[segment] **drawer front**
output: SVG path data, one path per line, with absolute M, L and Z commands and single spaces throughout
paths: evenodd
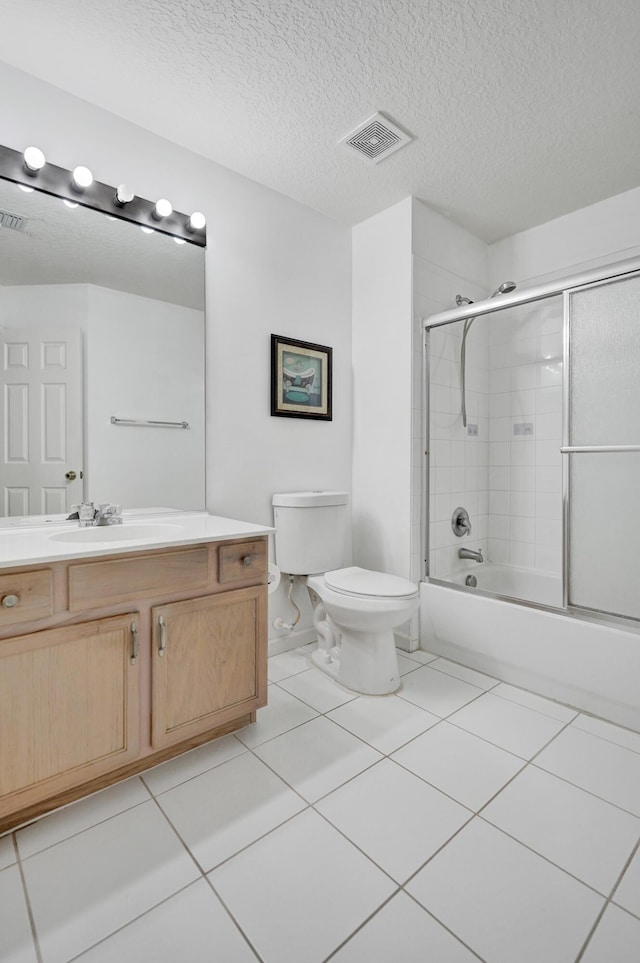
M 266 540 L 261 541 L 243 542 L 219 546 L 218 565 L 218 580 L 220 584 L 245 582 L 258 583 L 265 581 L 267 574 L 267 547 Z
M 162 595 L 169 595 L 189 590 L 197 591 L 209 587 L 209 554 L 206 546 L 193 549 L 164 553 L 156 555 L 140 555 L 129 558 L 77 564 L 69 566 L 69 610 L 73 612 Z
M 0 627 L 45 618 L 52 614 L 52 574 L 50 570 L 35 571 L 0 576 Z

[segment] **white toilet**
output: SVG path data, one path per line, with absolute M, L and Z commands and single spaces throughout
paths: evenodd
M 399 688 L 400 680 L 393 630 L 410 618 L 419 606 L 419 594 L 414 584 L 406 579 L 353 566 L 342 567 L 350 557 L 348 493 L 343 492 L 313 491 L 273 495 L 276 555 L 276 564 L 285 573 L 305 576 L 314 609 L 313 619 L 318 635 L 318 649 L 311 655 L 314 664 L 346 687 L 363 694 L 380 695 L 394 692 Z

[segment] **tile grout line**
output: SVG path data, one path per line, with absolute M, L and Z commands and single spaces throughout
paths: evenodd
M 637 915 L 613 902 L 613 897 L 630 865 L 640 848 L 640 839 L 639 839 L 625 863 L 622 870 L 611 889 L 585 940 L 577 957 L 575 963 L 579 963 L 588 947 L 606 911 L 612 904 L 624 912 L 628 912 L 633 918 L 638 919 Z
M 240 933 L 260 961 L 262 958 L 257 953 L 247 935 L 246 935 L 236 919 L 218 893 L 209 879 L 207 873 L 197 859 L 169 817 L 164 811 L 155 796 L 153 800 L 164 818 L 182 845 L 200 873 L 200 879 L 204 879 L 221 903 L 225 911 L 234 925 Z M 219 863 L 208 872 L 212 872 L 220 866 L 243 851 L 242 849 L 236 853 Z M 278 827 L 274 827 L 258 839 L 263 838 Z M 257 839 L 243 848 L 246 849 L 258 841 Z M 279 825 L 282 825 L 294 817 L 290 817 Z M 198 881 L 194 880 L 192 883 Z
M 258 953 L 257 949 L 253 944 L 238 922 L 220 893 L 218 892 L 209 876 L 205 874 L 204 879 L 207 884 L 224 909 L 231 921 L 254 954 L 259 963 L 264 963 L 263 957 Z
M 15 833 L 11 833 L 12 840 L 16 859 L 16 863 L 21 880 L 24 898 L 31 930 L 34 948 L 38 963 L 43 963 L 43 959 L 36 927 L 25 875 Z
M 178 895 L 184 892 L 200 880 L 195 878 L 177 890 L 164 897 L 154 904 L 131 919 L 126 921 L 91 945 L 86 947 L 74 956 L 67 958 L 63 963 L 75 963 L 76 960 L 81 960 L 86 954 L 91 952 L 98 946 L 106 942 L 117 934 L 125 930 L 129 927 Z
M 29 860 L 36 856 L 83 834 L 96 827 L 112 820 L 119 816 L 151 801 L 153 797 L 150 793 L 149 799 L 145 799 L 124 808 L 117 812 L 91 823 L 89 826 L 84 827 L 33 852 L 26 856 L 20 857 L 25 861 Z M 26 826 L 19 829 L 27 828 L 47 819 L 48 816 L 63 810 L 55 810 L 45 814 Z M 81 803 L 84 799 L 80 799 L 74 802 Z M 16 847 L 18 847 L 17 838 L 16 840 Z

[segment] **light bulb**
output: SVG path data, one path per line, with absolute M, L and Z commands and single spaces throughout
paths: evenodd
M 152 213 L 157 220 L 170 216 L 173 210 L 171 203 L 166 199 L 163 198 L 158 200 Z
M 142 226 L 141 225 L 141 229 L 144 233 L 148 234 L 152 234 L 155 233 L 153 229 L 148 227 Z
M 30 146 L 25 149 L 23 156 L 24 158 L 24 166 L 26 171 L 31 175 L 35 175 L 44 167 L 46 160 L 44 153 L 38 148 L 34 146 Z
M 79 206 L 77 202 L 75 202 L 65 199 L 63 199 L 63 204 L 69 208 L 74 209 L 72 208 L 76 208 Z
M 34 192 L 34 188 L 28 186 L 23 184 L 17 184 L 18 188 L 24 192 L 28 193 L 33 192 Z
M 121 207 L 130 202 L 134 199 L 134 193 L 128 188 L 126 184 L 119 184 L 115 193 L 115 201 L 116 205 Z
M 173 239 L 175 243 L 179 245 L 183 245 L 186 244 L 186 240 L 178 237 L 174 237 Z
M 192 213 L 187 223 L 188 230 L 193 231 L 205 229 L 206 221 L 205 215 L 197 211 Z
M 92 172 L 86 167 L 82 166 L 78 166 L 73 170 L 72 177 L 72 185 L 76 191 L 83 192 L 86 188 L 90 187 L 94 180 Z

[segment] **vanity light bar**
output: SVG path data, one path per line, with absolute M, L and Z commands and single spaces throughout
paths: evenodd
M 23 153 L 0 145 L 0 176 L 21 186 L 26 185 L 67 201 L 74 205 L 80 205 L 173 237 L 201 247 L 206 247 L 206 226 L 194 229 L 190 216 L 174 210 L 158 219 L 156 202 L 135 196 L 124 184 L 116 188 L 92 179 L 91 173 L 85 168 L 76 168 L 74 172 L 55 166 L 46 160 L 43 153 L 38 148 L 30 147 Z M 75 175 L 81 170 L 80 181 L 74 186 Z M 91 177 L 90 182 L 84 171 Z

